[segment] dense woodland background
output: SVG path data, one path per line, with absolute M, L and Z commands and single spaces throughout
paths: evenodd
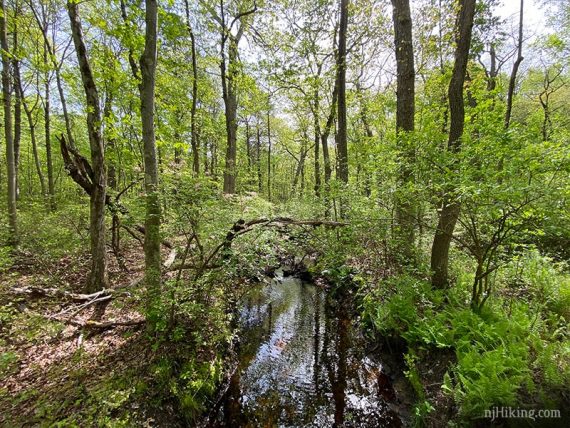
M 153 417 L 157 426 L 195 424 L 213 404 L 231 366 L 235 308 L 247 288 L 285 260 L 302 258 L 313 275 L 324 278 L 330 291 L 349 288 L 355 311 L 370 341 L 399 343 L 402 364 L 416 399 L 408 423 L 431 426 L 480 423 L 484 410 L 496 405 L 567 410 L 570 379 L 568 321 L 570 317 L 569 103 L 570 9 L 566 1 L 518 2 L 518 13 L 501 17 L 496 0 L 361 0 L 222 0 L 218 1 L 156 0 L 1 0 L 0 21 L 3 102 L 1 147 L 0 310 L 0 419 L 9 426 L 56 423 L 101 426 L 137 426 Z M 545 27 L 528 28 L 525 17 L 539 12 L 544 15 Z

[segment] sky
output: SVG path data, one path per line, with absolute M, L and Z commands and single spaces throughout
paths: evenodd
M 544 0 L 524 0 L 523 21 L 526 35 L 534 35 L 546 33 L 546 20 L 544 6 L 539 3 L 545 4 Z M 498 12 L 502 17 L 513 21 L 513 24 L 518 24 L 520 5 L 520 0 L 503 0 L 503 5 L 499 7 Z

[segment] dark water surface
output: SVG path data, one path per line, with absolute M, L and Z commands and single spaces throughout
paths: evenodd
M 351 321 L 346 307 L 333 307 L 325 302 L 326 296 L 319 288 L 293 277 L 274 279 L 269 285 L 258 287 L 247 296 L 241 309 L 240 320 L 243 330 L 239 352 L 239 365 L 231 382 L 215 426 L 236 427 L 399 427 L 403 425 L 391 404 L 396 401 L 389 378 L 382 371 L 382 365 L 366 356 L 361 339 Z

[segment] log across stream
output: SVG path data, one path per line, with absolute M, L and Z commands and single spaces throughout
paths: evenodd
M 382 363 L 366 355 L 364 345 L 345 305 L 328 305 L 325 293 L 318 287 L 294 277 L 278 277 L 268 285 L 261 285 L 252 290 L 243 301 L 240 311 L 242 334 L 238 351 L 239 365 L 232 378 L 222 406 L 213 425 L 220 427 L 326 427 L 339 426 L 362 427 L 401 427 L 402 422 L 397 411 L 396 399 L 390 379 L 383 371 Z

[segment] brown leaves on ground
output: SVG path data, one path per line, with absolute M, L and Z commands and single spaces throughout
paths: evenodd
M 150 351 L 140 327 L 121 326 L 111 329 L 99 330 L 87 329 L 53 319 L 53 315 L 63 312 L 73 315 L 73 322 L 86 324 L 98 310 L 102 320 L 129 321 L 143 318 L 138 310 L 141 290 L 127 289 L 107 304 L 102 315 L 101 307 L 93 305 L 75 314 L 77 303 L 70 300 L 47 296 L 41 297 L 16 295 L 10 291 L 15 288 L 38 287 L 56 288 L 67 292 L 81 293 L 89 268 L 89 257 L 84 254 L 65 257 L 49 265 L 42 263 L 35 264 L 31 255 L 20 254 L 14 267 L 0 275 L 0 426 L 36 425 L 42 420 L 41 407 L 44 403 L 60 403 L 50 410 L 57 413 L 49 417 L 60 419 L 77 410 L 76 406 L 84 405 L 81 400 L 82 392 L 104 379 L 147 364 L 151 359 Z M 113 255 L 109 253 L 109 276 L 114 287 L 123 287 L 132 282 L 133 278 L 142 275 L 143 261 L 142 253 L 138 247 L 124 248 L 124 256 L 129 272 L 124 272 L 119 268 Z

